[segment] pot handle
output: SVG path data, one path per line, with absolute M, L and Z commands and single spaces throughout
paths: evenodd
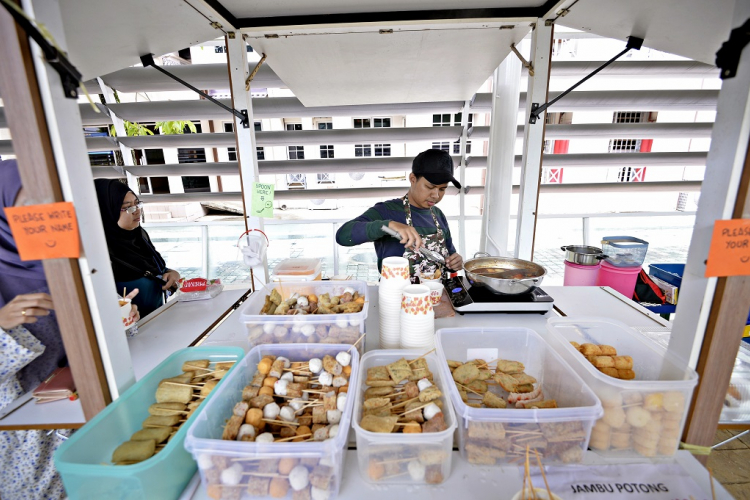
M 567 251 L 568 246 L 567 248 L 567 246 L 562 246 L 560 247 L 562 251 Z
M 603 260 L 609 258 L 609 256 L 604 254 L 599 254 L 594 257 L 598 260 Z
M 476 258 L 479 256 L 489 257 L 491 256 L 489 253 L 485 252 L 477 252 L 474 254 L 474 258 Z
M 535 285 L 539 283 L 541 278 L 537 277 L 532 277 L 534 278 L 519 279 L 515 279 L 511 280 L 511 284 L 527 282 L 528 281 L 532 281 Z

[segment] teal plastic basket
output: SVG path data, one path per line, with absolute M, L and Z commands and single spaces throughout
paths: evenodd
M 197 466 L 191 455 L 184 449 L 184 439 L 191 424 L 215 393 L 216 389 L 206 398 L 203 405 L 182 425 L 177 433 L 161 451 L 146 461 L 130 465 L 111 465 L 112 452 L 141 428 L 142 422 L 149 416 L 148 407 L 155 402 L 155 393 L 160 380 L 181 374 L 184 361 L 207 358 L 211 361 L 240 361 L 244 356 L 244 352 L 240 347 L 201 346 L 181 349 L 170 356 L 108 406 L 68 439 L 54 454 L 55 465 L 61 476 L 68 496 L 72 500 L 106 500 L 155 499 L 162 500 L 177 499 L 197 470 Z

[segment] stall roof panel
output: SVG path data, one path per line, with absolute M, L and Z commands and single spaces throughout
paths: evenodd
M 715 55 L 722 43 L 729 38 L 734 8 L 735 0 L 627 0 L 580 0 L 571 7 L 569 14 L 556 22 L 564 26 L 597 34 L 601 36 L 623 40 L 632 35 L 644 39 L 644 46 L 710 64 L 715 64 Z
M 305 106 L 328 106 L 348 104 L 370 104 L 457 100 L 469 100 L 509 53 L 511 43 L 517 43 L 531 30 L 528 22 L 491 23 L 483 22 L 446 25 L 411 25 L 387 26 L 393 32 L 383 32 L 384 26 L 349 28 L 294 30 L 276 29 L 248 33 L 247 41 L 257 51 L 267 54 L 267 63 L 288 86 Z
M 115 0 L 61 0 L 60 4 L 70 60 L 82 74 L 85 80 L 138 64 L 141 56 L 150 53 L 158 56 L 176 51 L 224 35 L 210 25 L 212 21 L 220 22 L 226 27 L 228 23 L 201 2 L 188 2 L 181 0 L 130 0 L 126 2 Z

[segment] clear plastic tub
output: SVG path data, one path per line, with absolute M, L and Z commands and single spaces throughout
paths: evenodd
M 239 314 L 240 321 L 245 324 L 248 335 L 248 350 L 260 344 L 302 343 L 353 344 L 365 333 L 365 322 L 368 312 L 368 287 L 366 282 L 360 281 L 332 282 L 315 281 L 313 282 L 279 282 L 267 284 L 267 288 L 260 288 L 246 300 Z M 331 296 L 341 295 L 346 288 L 351 288 L 365 298 L 364 308 L 359 313 L 345 314 L 272 315 L 261 315 L 260 312 L 264 305 L 266 296 L 276 288 L 285 300 L 294 293 L 320 295 L 328 292 Z M 364 351 L 365 339 L 363 339 L 356 345 L 361 355 Z M 315 327 L 314 333 L 310 334 L 309 325 Z
M 317 258 L 290 258 L 282 261 L 275 266 L 271 277 L 271 281 L 308 281 L 321 280 L 322 259 Z
M 448 429 L 438 433 L 413 434 L 395 433 L 388 434 L 371 432 L 361 428 L 359 424 L 363 412 L 364 392 L 369 387 L 365 384 L 368 369 L 377 366 L 383 366 L 397 361 L 403 357 L 408 360 L 418 358 L 424 354 L 423 350 L 376 350 L 363 355 L 360 364 L 360 371 L 356 387 L 356 397 L 352 424 L 356 434 L 358 462 L 362 478 L 369 483 L 378 484 L 439 484 L 446 480 L 450 473 L 454 431 L 457 427 L 455 414 L 449 396 L 448 387 L 443 377 L 438 357 L 433 354 L 424 357 L 434 378 L 433 383 L 442 391 L 443 412 Z
M 251 382 L 258 363 L 266 355 L 283 356 L 292 361 L 307 361 L 313 357 L 322 358 L 327 354 L 334 356 L 340 351 L 350 349 L 348 345 L 296 344 L 292 345 L 260 345 L 251 350 L 235 368 L 231 375 L 225 377 L 221 387 L 216 390 L 211 402 L 203 407 L 188 430 L 185 447 L 201 465 L 200 471 L 203 487 L 208 489 L 209 498 L 229 498 L 221 495 L 220 470 L 237 463 L 242 464 L 244 469 L 265 469 L 276 471 L 278 462 L 282 458 L 296 458 L 311 472 L 316 473 L 322 478 L 313 484 L 319 487 L 326 483 L 325 493 L 330 500 L 337 496 L 341 481 L 343 464 L 355 397 L 348 397 L 339 425 L 339 431 L 336 437 L 322 442 L 302 442 L 262 443 L 221 440 L 226 421 L 231 416 L 234 405 L 241 400 L 243 388 Z M 359 354 L 352 349 L 350 384 L 357 378 L 359 367 Z M 248 489 L 249 476 L 263 478 L 261 474 L 256 476 L 243 475 L 243 486 L 240 496 Z M 289 487 L 287 498 L 292 498 L 293 490 Z M 260 495 L 253 498 L 272 498 Z M 229 487 L 231 499 L 231 491 L 239 487 Z
M 731 423 L 746 423 L 750 421 L 750 349 L 746 342 L 741 342 L 740 348 L 738 352 L 724 404 L 719 421 L 724 424 Z
M 208 347 L 200 346 L 181 349 L 173 354 L 155 368 L 69 438 L 54 454 L 55 465 L 61 476 L 68 498 L 73 499 L 146 499 L 165 500 L 178 498 L 196 471 L 196 464 L 183 445 L 188 428 L 198 415 L 200 409 L 182 425 L 177 433 L 159 453 L 140 463 L 129 465 L 110 465 L 113 451 L 134 433 L 141 429 L 141 423 L 149 416 L 148 407 L 155 402 L 155 393 L 160 380 L 181 374 L 184 361 L 199 359 L 208 359 L 212 361 L 239 361 L 244 355 L 244 351 L 236 347 Z M 223 380 L 206 399 L 201 408 L 205 407 L 223 384 Z M 226 375 L 232 374 L 238 363 Z
M 694 388 L 698 380 L 697 374 L 682 361 L 668 354 L 666 350 L 642 334 L 617 321 L 601 318 L 553 318 L 548 321 L 549 343 L 583 379 L 601 400 L 605 414 L 596 424 L 592 433 L 590 447 L 602 455 L 616 457 L 653 456 L 672 456 L 677 449 Z M 632 357 L 636 378 L 632 380 L 622 380 L 611 377 L 599 371 L 571 345 L 570 341 L 614 346 L 619 355 Z
M 527 445 L 539 452 L 545 465 L 580 462 L 587 447 L 592 426 L 602 414 L 602 406 L 593 392 L 559 355 L 534 331 L 526 328 L 455 328 L 438 330 L 436 342 L 442 376 L 448 381 L 450 396 L 457 414 L 459 445 L 462 456 L 470 463 L 480 465 L 503 465 L 524 460 Z M 471 359 L 483 359 L 491 364 L 493 360 L 502 359 L 520 361 L 525 365 L 525 372 L 538 380 L 546 399 L 555 399 L 559 407 L 548 409 L 505 409 L 473 408 L 463 402 L 447 365 L 447 360 L 466 362 Z M 490 385 L 490 391 L 499 395 L 508 395 L 497 385 Z
M 640 239 L 628 236 L 608 236 L 603 238 L 602 243 L 602 252 L 609 257 L 605 261 L 616 267 L 638 267 L 643 264 L 648 248 L 648 242 Z

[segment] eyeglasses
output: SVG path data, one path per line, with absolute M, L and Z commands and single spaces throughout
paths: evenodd
M 136 204 L 126 208 L 121 208 L 120 211 L 122 212 L 126 212 L 129 214 L 134 214 L 137 210 L 141 210 L 143 207 L 143 202 L 139 201 Z

